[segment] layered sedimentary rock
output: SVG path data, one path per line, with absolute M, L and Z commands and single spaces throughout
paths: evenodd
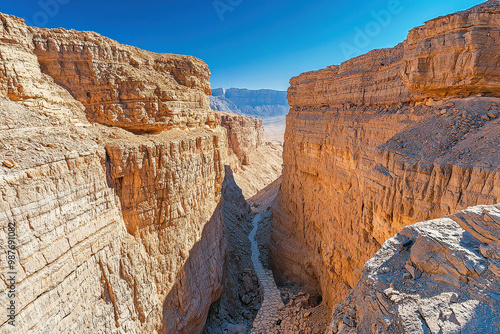
M 264 129 L 262 120 L 248 116 L 231 113 L 222 112 L 220 113 L 221 121 L 221 125 L 227 129 L 229 146 L 239 159 L 243 165 L 247 165 L 250 163 L 249 158 L 249 154 L 260 146 L 262 146 L 264 142 Z
M 61 29 L 44 29 L 30 28 L 33 34 L 34 51 L 38 58 L 42 71 L 48 74 L 60 85 L 68 90 L 75 98 L 86 106 L 86 112 L 90 121 L 110 126 L 117 126 L 131 131 L 156 133 L 166 129 L 179 128 L 195 128 L 203 125 L 216 126 L 215 114 L 210 112 L 208 95 L 211 91 L 209 82 L 210 72 L 207 65 L 202 61 L 193 57 L 168 54 L 156 54 L 121 44 L 95 33 Z
M 500 19 L 498 13 L 499 4 L 497 0 L 490 0 L 469 10 L 431 20 L 421 27 L 416 28 L 410 31 L 404 45 L 404 56 L 405 66 L 403 78 L 408 89 L 413 92 L 438 96 L 460 95 L 465 96 L 481 93 L 487 95 L 497 96 L 500 86 L 500 78 L 498 68 L 498 55 L 500 51 Z
M 498 62 L 498 49 L 500 41 L 498 2 L 491 1 L 467 11 L 436 19 L 410 32 L 406 41 L 392 49 L 376 50 L 337 66 L 304 74 L 292 79 L 289 91 L 289 101 L 292 108 L 287 118 L 284 155 L 284 175 L 279 197 L 275 205 L 271 245 L 271 261 L 276 275 L 283 281 L 288 279 L 315 287 L 332 306 L 340 301 L 361 277 L 361 268 L 385 241 L 407 225 L 444 216 L 474 205 L 499 203 L 500 199 L 499 147 L 500 141 L 500 98 Z
M 394 237 L 385 242 L 381 249 L 365 264 L 362 277 L 356 286 L 336 309 L 328 333 L 455 333 L 459 332 L 484 333 L 497 333 L 500 329 L 500 286 L 499 282 L 500 272 L 500 206 L 496 205 L 472 207 L 448 217 L 415 224 L 405 228 Z
M 210 104 L 212 109 L 220 111 L 247 115 L 260 118 L 266 118 L 287 115 L 289 108 L 287 100 L 287 93 L 284 91 L 280 91 L 264 89 L 260 90 L 254 90 L 231 88 L 229 89 L 219 88 L 213 90 L 210 99 Z
M 219 112 L 221 119 L 221 125 L 227 129 L 229 146 L 237 159 L 234 176 L 239 186 L 242 188 L 244 197 L 249 198 L 253 196 L 258 192 L 277 179 L 282 173 L 282 155 L 283 147 L 279 143 L 265 142 L 263 120 L 248 116 L 231 113 Z
M 0 244 L 2 254 L 0 287 L 2 306 L 14 299 L 16 307 L 16 327 L 9 326 L 5 311 L 1 315 L 0 333 L 93 333 L 97 331 L 119 333 L 194 333 L 202 331 L 210 305 L 221 296 L 226 267 L 227 247 L 223 206 L 226 197 L 234 203 L 233 187 L 224 187 L 224 183 L 231 182 L 224 169 L 229 150 L 225 129 L 220 126 L 220 118 L 208 108 L 209 73 L 205 63 L 191 57 L 153 54 L 119 44 L 93 33 L 29 28 L 19 19 L 0 13 L 0 164 L 0 240 L 7 240 L 8 226 L 15 226 L 17 255 L 14 266 L 17 292 L 15 298 L 7 297 L 8 281 L 7 242 Z
M 291 86 L 288 92 L 288 100 L 293 109 L 308 108 L 320 109 L 335 106 L 368 105 L 372 104 L 383 105 L 392 105 L 402 102 L 415 102 L 430 97 L 455 96 L 470 96 L 480 93 L 486 95 L 497 96 L 500 89 L 500 80 L 498 70 L 498 61 L 500 30 L 497 1 L 489 1 L 484 4 L 465 11 L 431 20 L 424 25 L 410 31 L 406 40 L 392 49 L 375 50 L 345 62 L 338 66 L 334 65 L 322 70 L 304 73 L 291 80 Z

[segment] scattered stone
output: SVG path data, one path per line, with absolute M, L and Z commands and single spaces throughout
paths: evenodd
M 3 164 L 5 167 L 12 168 L 16 166 L 16 163 L 12 160 L 8 159 L 8 160 L 3 161 Z

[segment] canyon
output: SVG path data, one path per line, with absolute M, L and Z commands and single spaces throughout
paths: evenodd
M 500 332 L 500 116 L 500 4 L 491 0 L 465 11 L 433 19 L 410 31 L 406 40 L 393 48 L 377 50 L 342 63 L 291 78 L 288 93 L 268 90 L 211 89 L 208 64 L 196 57 L 152 52 L 126 45 L 93 32 L 30 27 L 20 18 L 0 13 L 0 279 L 0 305 L 16 304 L 15 328 L 6 312 L 0 312 L 0 333 L 366 333 L 417 333 Z M 284 139 L 280 123 L 287 112 Z M 7 293 L 15 286 L 14 298 Z
M 263 120 L 266 141 L 277 143 L 283 143 L 286 123 L 286 115 L 290 109 L 287 99 L 287 92 L 264 89 L 260 90 L 253 90 L 233 88 L 227 89 L 221 88 L 213 89 L 210 99 L 211 108 L 218 111 L 245 115 L 256 117 Z

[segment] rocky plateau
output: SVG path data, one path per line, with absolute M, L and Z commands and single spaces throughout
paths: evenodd
M 283 91 L 270 90 L 266 89 L 258 90 L 253 90 L 233 88 L 227 89 L 222 88 L 212 89 L 212 94 L 210 97 L 210 102 L 212 109 L 220 111 L 247 115 L 259 118 L 267 118 L 286 115 L 290 108 L 287 101 L 287 92 Z

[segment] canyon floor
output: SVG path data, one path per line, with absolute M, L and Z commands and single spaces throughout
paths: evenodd
M 285 334 L 290 333 L 318 334 L 326 331 L 329 321 L 329 317 L 332 311 L 312 289 L 289 282 L 277 286 L 269 264 L 269 247 L 272 217 L 272 206 L 277 197 L 282 178 L 280 177 L 253 196 L 247 200 L 252 210 L 243 219 L 251 222 L 251 230 L 246 228 L 247 233 L 232 232 L 236 237 L 231 243 L 244 249 L 246 255 L 240 254 L 237 261 L 246 269 L 230 273 L 235 280 L 240 280 L 248 287 L 247 291 L 258 291 L 259 296 L 258 300 L 252 300 L 245 294 L 233 295 L 233 298 L 240 298 L 244 306 L 239 310 L 244 320 L 238 320 L 230 313 L 235 311 L 234 305 L 230 305 L 224 296 L 210 312 L 204 334 L 241 334 L 252 333 L 256 334 L 281 333 Z M 253 267 L 255 276 L 247 275 L 250 271 L 249 266 Z M 232 291 L 226 291 L 231 294 L 235 291 L 233 286 Z M 241 174 L 248 173 L 244 170 Z
M 329 322 L 328 318 L 331 310 L 322 300 L 320 296 L 312 292 L 306 287 L 300 287 L 290 282 L 277 286 L 269 264 L 269 248 L 272 220 L 272 206 L 277 197 L 282 178 L 280 177 L 249 200 L 252 210 L 257 213 L 254 223 L 259 224 L 255 235 L 251 234 L 259 248 L 259 260 L 256 267 L 262 266 L 264 284 L 269 291 L 269 311 L 265 313 L 265 319 L 257 318 L 251 333 L 298 333 L 311 334 L 324 333 Z M 281 299 L 277 302 L 276 297 L 279 292 Z M 256 245 L 252 244 L 253 256 Z M 264 304 L 266 301 L 266 294 L 264 290 Z

